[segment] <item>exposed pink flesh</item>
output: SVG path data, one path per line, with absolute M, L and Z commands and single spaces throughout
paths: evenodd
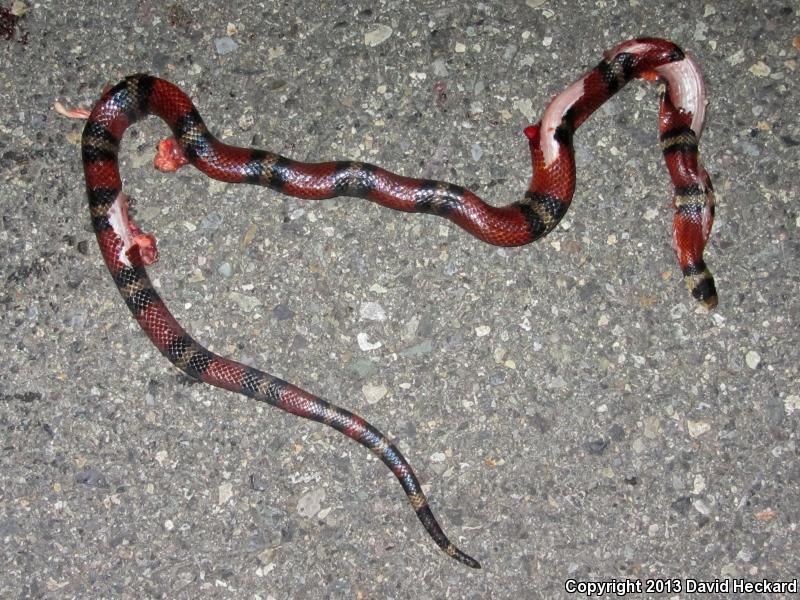
M 655 69 L 658 74 L 667 81 L 670 99 L 675 107 L 692 114 L 691 128 L 700 139 L 704 125 L 705 117 L 706 94 L 702 71 L 696 61 L 687 54 L 684 60 L 666 64 Z
M 691 127 L 699 139 L 704 125 L 706 96 L 702 71 L 696 61 L 687 54 L 683 60 L 666 64 L 655 69 L 656 73 L 667 82 L 671 101 L 676 108 L 692 115 Z M 541 146 L 546 166 L 552 164 L 557 158 L 560 145 L 555 138 L 556 128 L 560 125 L 565 114 L 584 94 L 584 79 L 587 73 L 554 98 L 546 109 L 541 122 Z M 610 61 L 623 52 L 635 54 L 647 51 L 650 45 L 632 39 L 604 53 L 605 61 Z
M 119 192 L 108 211 L 109 223 L 114 231 L 123 242 L 118 258 L 121 263 L 127 266 L 132 266 L 130 255 L 133 250 L 138 250 L 144 264 L 149 265 L 157 261 L 157 248 L 154 236 L 143 232 L 131 221 L 128 212 L 128 200 L 124 193 Z
M 584 90 L 584 82 L 585 74 L 552 100 L 546 109 L 542 119 L 540 133 L 541 148 L 543 153 L 545 166 L 550 165 L 557 158 L 560 145 L 555 136 L 556 129 L 561 123 L 564 115 L 575 102 L 583 96 Z
M 67 108 L 59 102 L 55 100 L 53 107 L 56 112 L 64 117 L 76 119 L 87 119 L 90 114 L 90 110 L 83 108 Z

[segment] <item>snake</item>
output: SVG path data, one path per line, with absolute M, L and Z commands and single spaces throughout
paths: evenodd
M 523 129 L 529 145 L 533 176 L 522 199 L 503 206 L 492 206 L 464 187 L 442 181 L 406 177 L 361 161 L 300 162 L 271 151 L 225 145 L 211 134 L 189 96 L 173 83 L 147 74 L 134 74 L 107 88 L 91 111 L 85 111 L 81 150 L 92 225 L 105 263 L 129 310 L 154 345 L 172 364 L 189 377 L 261 401 L 292 414 L 327 425 L 371 450 L 398 479 L 414 512 L 430 537 L 444 553 L 470 567 L 480 568 L 480 563 L 451 542 L 436 519 L 416 474 L 395 443 L 360 416 L 264 371 L 212 352 L 195 340 L 171 313 L 155 289 L 146 269 L 158 259 L 157 239 L 134 224 L 117 162 L 124 130 L 146 115 L 157 115 L 171 128 L 172 136 L 159 144 L 155 165 L 163 171 L 173 171 L 188 163 L 216 181 L 261 185 L 293 197 L 321 200 L 341 196 L 362 198 L 398 211 L 433 214 L 447 219 L 481 241 L 498 246 L 521 246 L 551 233 L 569 208 L 576 186 L 573 138 L 575 131 L 599 107 L 634 78 L 662 84 L 658 117 L 660 146 L 674 189 L 672 243 L 689 292 L 709 310 L 718 304 L 714 280 L 702 257 L 714 217 L 714 194 L 709 175 L 700 163 L 698 144 L 705 122 L 706 96 L 703 74 L 697 62 L 672 41 L 655 38 L 630 39 L 603 53 L 600 62 L 549 102 L 540 121 Z

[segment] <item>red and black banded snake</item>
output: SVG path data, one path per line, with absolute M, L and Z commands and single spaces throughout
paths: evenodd
M 174 170 L 189 162 L 208 176 L 226 182 L 262 185 L 298 198 L 317 199 L 354 195 L 399 211 L 428 213 L 445 217 L 485 243 L 503 246 L 522 246 L 550 233 L 567 211 L 575 189 L 575 165 L 572 141 L 575 130 L 599 107 L 630 80 L 640 78 L 664 84 L 658 117 L 661 147 L 674 188 L 673 246 L 690 293 L 709 309 L 717 304 L 716 285 L 702 258 L 714 215 L 714 197 L 710 179 L 698 160 L 698 143 L 705 119 L 705 91 L 702 74 L 696 62 L 670 41 L 650 37 L 626 41 L 607 52 L 599 63 L 549 103 L 540 122 L 526 128 L 534 176 L 522 200 L 500 207 L 485 204 L 474 192 L 450 183 L 404 177 L 370 164 L 349 161 L 302 163 L 268 151 L 229 146 L 211 136 L 190 98 L 172 83 L 144 74 L 129 76 L 106 91 L 91 111 L 59 111 L 88 119 L 82 135 L 82 155 L 92 223 L 105 263 L 131 312 L 156 347 L 179 369 L 195 379 L 263 401 L 295 415 L 326 424 L 370 449 L 387 465 L 400 482 L 419 520 L 437 545 L 449 555 L 474 569 L 481 565 L 451 543 L 436 520 L 412 468 L 394 444 L 361 417 L 271 375 L 209 351 L 192 338 L 171 314 L 154 288 L 145 268 L 157 260 L 156 238 L 142 231 L 131 221 L 119 171 L 118 152 L 124 130 L 147 114 L 157 115 L 167 123 L 175 136 L 161 143 L 156 163 L 161 170 Z

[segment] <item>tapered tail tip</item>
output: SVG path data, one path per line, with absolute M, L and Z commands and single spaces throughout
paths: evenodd
M 465 553 L 450 543 L 449 545 L 445 550 L 448 555 L 471 568 L 477 569 L 481 569 L 481 564 L 476 560 Z
M 700 273 L 685 273 L 684 275 L 687 288 L 695 299 L 699 301 L 706 309 L 711 310 L 715 308 L 718 304 L 718 296 L 713 277 L 706 266 Z
M 715 293 L 714 295 L 707 298 L 701 301 L 704 306 L 709 310 L 715 309 L 718 305 L 718 297 Z

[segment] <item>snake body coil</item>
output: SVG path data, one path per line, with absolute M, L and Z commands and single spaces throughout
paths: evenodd
M 178 368 L 193 378 L 270 404 L 298 416 L 326 424 L 370 449 L 388 466 L 400 482 L 418 518 L 437 545 L 449 555 L 475 569 L 481 565 L 450 542 L 436 520 L 414 472 L 394 444 L 361 417 L 266 373 L 211 352 L 195 341 L 173 317 L 153 287 L 145 268 L 157 259 L 155 237 L 140 230 L 129 217 L 118 166 L 118 150 L 124 130 L 148 113 L 160 116 L 175 135 L 161 147 L 157 165 L 171 171 L 188 162 L 212 178 L 227 182 L 263 185 L 295 197 L 315 199 L 349 196 L 364 198 L 395 210 L 436 214 L 449 219 L 479 239 L 494 245 L 515 246 L 530 243 L 551 231 L 567 211 L 575 188 L 575 165 L 571 140 L 576 129 L 602 104 L 634 77 L 665 83 L 659 115 L 661 146 L 674 187 L 673 246 L 692 296 L 710 308 L 717 304 L 716 289 L 702 256 L 713 218 L 714 198 L 710 180 L 698 160 L 698 140 L 704 124 L 705 98 L 702 76 L 696 63 L 674 44 L 664 40 L 647 38 L 628 41 L 605 53 L 602 61 L 549 103 L 541 122 L 527 128 L 533 171 L 531 184 L 521 200 L 502 207 L 489 206 L 468 189 L 448 183 L 404 177 L 370 164 L 350 162 L 303 163 L 266 151 L 224 145 L 210 134 L 189 97 L 173 84 L 147 75 L 132 75 L 106 91 L 90 113 L 82 137 L 82 153 L 92 221 L 103 257 L 129 309 L 156 347 Z

